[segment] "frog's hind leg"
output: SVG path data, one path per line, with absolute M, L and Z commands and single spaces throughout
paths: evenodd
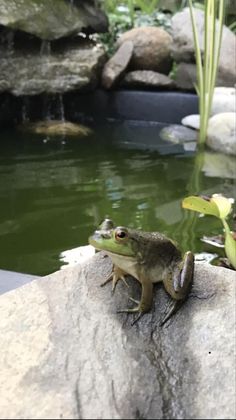
M 101 287 L 105 286 L 108 282 L 112 281 L 112 294 L 113 292 L 114 294 L 117 283 L 120 279 L 123 280 L 123 281 L 128 288 L 129 286 L 125 279 L 125 275 L 126 273 L 118 267 L 114 265 L 113 266 L 113 267 L 111 275 L 100 285 Z
M 166 306 L 163 317 L 161 319 L 159 325 L 162 326 L 171 318 L 171 316 L 175 314 L 182 305 L 183 301 L 184 300 L 175 300 L 172 298 L 171 298 Z
M 163 325 L 182 305 L 188 296 L 193 282 L 194 262 L 194 255 L 189 251 L 185 253 L 183 258 L 175 267 L 172 274 L 167 275 L 163 282 L 164 286 L 166 290 L 170 295 L 172 299 L 168 305 L 165 311 L 163 319 L 161 321 L 160 325 Z

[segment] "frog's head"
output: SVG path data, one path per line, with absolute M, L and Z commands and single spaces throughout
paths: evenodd
M 132 236 L 130 229 L 122 226 L 114 227 L 114 223 L 109 219 L 106 219 L 99 225 L 99 229 L 95 231 L 93 235 L 89 237 L 89 243 L 97 249 L 100 250 L 104 250 L 112 253 L 131 257 L 135 257 L 136 253 L 136 242 Z

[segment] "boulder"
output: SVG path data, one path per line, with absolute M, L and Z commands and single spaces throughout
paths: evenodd
M 215 87 L 214 92 L 212 104 L 211 115 L 214 115 L 219 113 L 232 112 L 236 112 L 236 93 L 235 88 L 225 87 Z
M 195 61 L 194 50 L 194 44 L 190 12 L 189 8 L 185 8 L 180 12 L 175 14 L 172 19 L 172 37 L 173 35 L 172 53 L 174 60 L 178 62 L 178 63 L 183 62 L 191 63 Z M 236 46 L 236 39 L 235 35 L 228 27 L 224 26 L 223 30 L 221 51 L 220 56 L 218 77 L 217 84 L 223 86 L 234 86 L 236 79 L 236 75 L 235 58 L 234 54 Z M 203 52 L 204 38 L 204 12 L 199 9 L 194 9 L 195 17 L 198 29 L 200 47 Z
M 212 149 L 219 152 L 232 155 L 236 155 L 236 114 L 233 112 L 225 112 L 227 113 L 222 113 L 212 116 L 209 120 L 206 143 Z
M 170 124 L 162 129 L 160 132 L 160 137 L 165 140 L 171 141 L 173 143 L 184 144 L 182 143 L 189 142 L 196 142 L 197 138 L 197 134 L 196 131 L 178 124 Z
M 68 43 L 58 50 L 50 51 L 46 53 L 41 52 L 36 48 L 31 48 L 29 44 L 22 49 L 16 49 L 10 54 L 2 49 L 0 52 L 1 57 L 0 64 L 0 92 L 8 91 L 16 95 L 34 95 L 44 93 L 62 93 L 77 89 L 91 89 L 95 88 L 99 80 L 102 69 L 105 59 L 105 53 L 103 47 L 87 41 L 79 39 L 72 44 Z
M 214 115 L 219 113 L 232 112 L 236 113 L 236 105 L 235 88 L 217 87 L 214 89 L 214 93 L 212 102 L 211 115 Z M 199 130 L 200 126 L 200 114 L 193 114 L 185 117 L 181 120 L 181 123 L 186 126 L 192 128 Z
M 122 82 L 122 85 L 128 87 L 145 88 L 149 89 L 152 88 L 173 88 L 175 85 L 174 81 L 167 76 L 163 74 L 149 70 L 135 70 L 137 71 L 128 72 L 125 76 Z
M 96 6 L 96 2 L 92 0 L 83 1 L 75 0 L 36 0 L 0 0 L 0 24 L 15 30 L 20 30 L 35 35 L 40 38 L 46 40 L 53 40 L 73 34 L 88 29 L 93 32 L 104 32 L 108 30 L 108 21 L 104 13 Z
M 198 114 L 194 114 L 184 117 L 181 121 L 181 122 L 184 126 L 189 127 L 194 129 L 199 130 L 200 126 L 200 115 Z
M 131 66 L 133 70 L 151 70 L 163 73 L 168 74 L 171 69 L 171 65 L 172 61 L 170 54 L 170 49 L 172 41 L 172 38 L 164 29 L 155 27 L 139 27 L 130 30 L 121 35 L 117 42 L 118 47 L 122 44 L 127 41 L 132 41 L 134 46 L 133 57 L 132 55 Z
M 102 84 L 105 89 L 109 89 L 116 84 L 121 77 L 123 75 L 131 60 L 132 55 L 133 51 L 133 42 L 129 41 L 125 41 L 119 48 L 116 52 L 105 65 L 103 69 L 102 76 Z
M 182 62 L 176 65 L 175 78 L 176 87 L 180 89 L 185 90 L 195 91 L 195 85 L 197 81 L 197 72 L 196 65 L 192 63 L 188 63 Z M 233 86 L 233 84 L 232 80 L 226 80 L 226 79 L 223 74 L 219 72 L 218 75 L 216 82 L 216 86 L 222 86 L 229 87 Z
M 196 65 L 192 63 L 186 63 L 182 62 L 176 65 L 175 78 L 176 87 L 180 89 L 185 90 L 195 91 L 195 85 L 197 81 L 197 76 Z
M 19 130 L 46 136 L 67 136 L 72 137 L 70 136 L 81 137 L 91 135 L 93 131 L 89 128 L 80 124 L 67 121 L 63 120 L 43 120 L 45 121 L 32 122 L 28 122 L 24 123 L 18 127 Z
M 111 297 L 111 284 L 101 288 L 100 284 L 111 271 L 111 261 L 99 252 L 93 258 L 79 266 L 62 270 L 49 276 L 34 281 L 0 297 L 0 407 L 0 418 L 5 419 L 17 418 L 22 419 L 57 418 L 68 419 L 118 419 L 129 418 L 162 419 L 235 418 L 235 362 L 234 358 L 235 340 L 235 272 L 228 269 L 197 263 L 195 267 L 194 284 L 191 294 L 183 306 L 163 327 L 159 327 L 159 321 L 168 300 L 162 286 L 155 285 L 153 310 L 141 318 L 139 322 L 132 326 L 133 315 L 117 314 L 115 310 L 128 304 L 128 294 L 135 296 L 140 290 L 136 280 L 129 279 L 129 290 L 122 282 L 118 283 L 115 295 Z

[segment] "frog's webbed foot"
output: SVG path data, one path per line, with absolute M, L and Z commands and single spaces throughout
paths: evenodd
M 171 298 L 171 299 L 167 305 L 166 306 L 163 317 L 162 316 L 159 325 L 162 326 L 169 320 L 174 313 L 176 313 L 181 306 L 183 302 L 182 300 L 175 300 Z
M 140 302 L 130 297 L 129 298 L 129 299 L 139 305 L 133 308 L 122 309 L 117 311 L 117 313 L 138 313 L 138 314 L 132 322 L 131 325 L 133 325 L 142 317 L 145 312 L 141 311 Z
M 123 280 L 123 281 L 128 288 L 129 286 L 127 282 L 126 283 L 125 275 L 126 273 L 118 267 L 114 265 L 113 268 L 111 275 L 100 285 L 101 287 L 105 286 L 108 282 L 112 281 L 112 294 L 113 292 L 114 294 L 117 283 L 120 279 Z
M 132 325 L 136 323 L 142 316 L 142 315 L 150 310 L 152 303 L 152 293 L 153 287 L 152 283 L 145 283 L 147 284 L 142 284 L 142 292 L 141 299 L 142 300 L 138 301 L 130 297 L 128 299 L 137 304 L 138 305 L 133 308 L 129 308 L 118 310 L 117 313 L 138 313 L 138 316 L 133 320 Z

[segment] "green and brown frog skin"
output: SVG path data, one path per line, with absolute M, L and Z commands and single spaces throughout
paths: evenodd
M 105 219 L 94 233 L 89 239 L 89 243 L 94 246 L 97 250 L 104 250 L 111 259 L 113 263 L 113 271 L 111 277 L 103 283 L 112 280 L 112 289 L 114 290 L 118 280 L 122 278 L 125 282 L 125 275 L 129 274 L 139 281 L 142 287 L 141 300 L 138 302 L 131 298 L 129 299 L 137 303 L 137 307 L 124 309 L 117 312 L 126 312 L 131 313 L 138 312 L 138 318 L 144 313 L 149 311 L 152 305 L 153 287 L 153 283 L 162 282 L 166 290 L 172 298 L 172 302 L 164 316 L 161 324 L 164 324 L 179 307 L 188 296 L 193 281 L 194 259 L 192 252 L 188 251 L 182 256 L 180 251 L 174 242 L 162 234 L 157 232 L 144 232 L 140 230 L 136 230 L 121 226 L 115 228 L 113 222 L 109 219 Z

